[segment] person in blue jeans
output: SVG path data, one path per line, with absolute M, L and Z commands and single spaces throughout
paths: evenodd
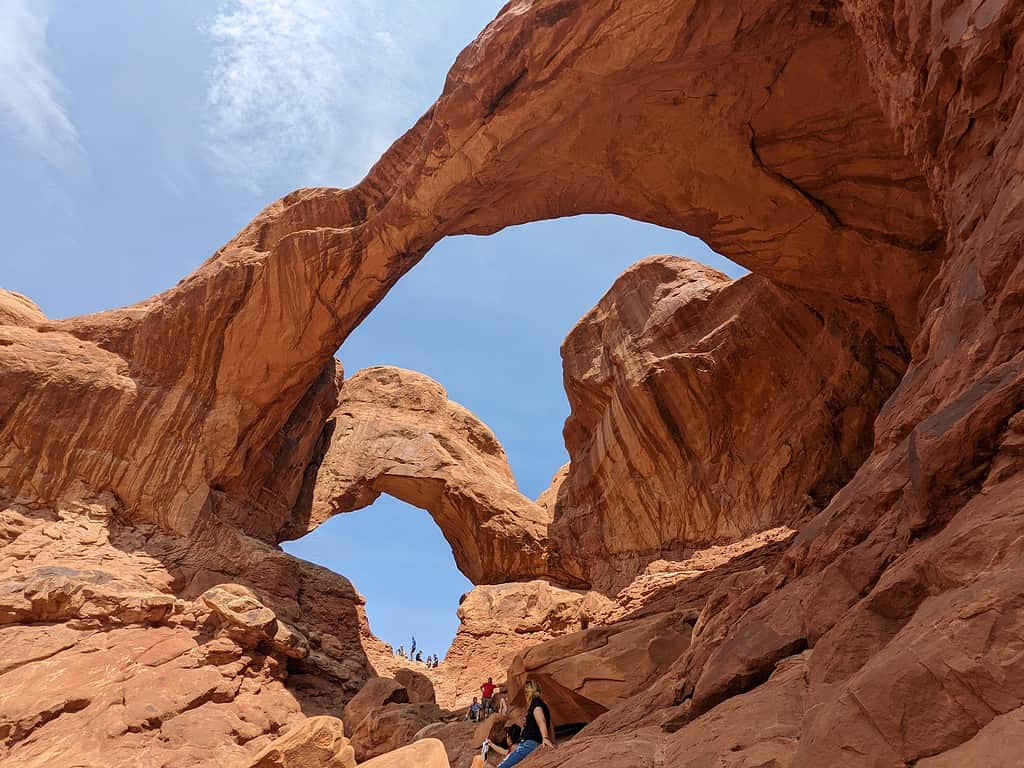
M 542 746 L 550 748 L 555 747 L 551 737 L 553 733 L 549 708 L 541 696 L 541 686 L 536 681 L 528 680 L 523 687 L 528 704 L 521 739 L 505 756 L 497 768 L 510 768 L 520 763 L 530 754 Z M 493 750 L 504 751 L 494 745 L 490 745 Z

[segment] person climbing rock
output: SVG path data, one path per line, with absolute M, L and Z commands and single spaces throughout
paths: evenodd
M 535 681 L 529 679 L 524 686 L 527 703 L 527 710 L 520 740 L 515 746 L 506 751 L 492 742 L 487 742 L 488 748 L 499 754 L 503 754 L 504 758 L 497 768 L 510 768 L 520 763 L 530 754 L 542 746 L 555 749 L 553 739 L 553 727 L 548 706 L 541 697 L 541 685 Z
M 492 706 L 494 693 L 497 686 L 493 683 L 493 679 L 489 677 L 486 683 L 482 684 L 480 688 L 482 695 L 481 704 L 484 718 L 493 711 Z

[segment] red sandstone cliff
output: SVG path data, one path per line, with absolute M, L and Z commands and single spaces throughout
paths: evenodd
M 594 308 L 575 326 L 562 347 L 565 383 L 572 411 L 564 432 L 571 463 L 555 494 L 554 520 L 557 548 L 595 585 L 606 590 L 626 586 L 651 560 L 686 558 L 697 545 L 735 540 L 779 525 L 794 524 L 819 509 L 852 474 L 870 451 L 874 418 L 905 368 L 898 337 L 889 330 L 837 311 L 821 313 L 789 291 L 753 274 L 736 281 L 685 259 L 653 256 L 628 269 Z
M 580 328 L 617 338 L 608 355 L 569 354 L 576 409 L 567 431 L 577 468 L 536 506 L 562 523 L 566 560 L 559 568 L 614 588 L 616 570 L 592 561 L 604 553 L 635 573 L 663 547 L 680 560 L 690 544 L 788 520 L 805 492 L 825 505 L 777 558 L 715 578 L 666 583 L 657 601 L 692 607 L 692 635 L 684 651 L 642 691 L 615 701 L 573 740 L 535 765 L 1014 766 L 1023 735 L 1024 680 L 1017 657 L 1024 641 L 1020 525 L 1024 515 L 1024 7 L 1012 0 L 740 4 L 690 0 L 513 1 L 456 62 L 438 102 L 353 190 L 301 190 L 271 205 L 202 267 L 178 285 L 139 305 L 66 321 L 49 321 L 23 298 L 0 293 L 0 488 L 4 509 L 0 642 L 15 651 L 0 670 L 0 753 L 7 765 L 55 764 L 70 755 L 102 755 L 106 765 L 248 759 L 300 715 L 334 710 L 371 673 L 360 640 L 359 595 L 343 579 L 295 561 L 272 547 L 300 519 L 344 387 L 331 355 L 392 284 L 446 234 L 479 233 L 555 215 L 611 211 L 700 236 L 758 277 L 719 287 L 709 274 L 687 302 L 654 297 L 629 302 L 640 313 Z M 779 359 L 805 362 L 796 390 L 824 410 L 783 403 L 761 422 L 765 445 L 749 439 L 759 424 L 731 411 L 722 442 L 702 440 L 698 403 L 717 414 L 714 390 L 674 393 L 667 412 L 636 387 L 637 370 L 692 382 L 698 367 L 675 360 L 657 344 L 676 337 L 642 322 L 661 306 L 687 314 L 683 330 L 718 332 L 756 361 L 757 340 L 735 332 L 795 327 L 788 344 L 761 351 L 772 373 Z M 720 446 L 759 461 L 785 453 L 777 420 L 788 407 L 805 460 L 764 477 Z M 656 523 L 630 535 L 630 545 L 586 539 L 573 515 L 596 514 L 607 532 L 622 532 L 622 502 Z M 652 470 L 626 489 L 604 456 L 644 462 Z M 536 511 L 506 516 L 503 535 L 536 540 Z M 700 462 L 724 456 L 736 485 L 717 492 L 703 478 L 723 479 Z M 680 457 L 674 475 L 660 447 L 672 425 L 686 425 L 685 439 L 664 445 Z M 614 372 L 593 401 L 589 362 Z M 720 296 L 748 292 L 770 298 L 733 305 Z M 692 493 L 685 507 L 668 506 L 661 494 Z M 393 472 L 354 474 L 372 486 Z M 345 752 L 338 729 L 326 729 L 338 754 Z M 724 325 L 712 315 L 723 303 L 733 309 Z M 686 338 L 685 350 L 699 350 L 702 337 Z

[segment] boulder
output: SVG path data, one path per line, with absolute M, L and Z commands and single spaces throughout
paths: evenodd
M 444 712 L 434 704 L 391 703 L 370 710 L 354 728 L 351 735 L 351 740 L 357 759 L 363 761 L 399 748 L 412 742 L 418 733 L 426 726 L 441 720 Z
M 509 693 L 516 708 L 524 707 L 523 685 L 528 679 L 541 683 L 544 701 L 549 705 L 554 727 L 588 723 L 648 686 L 677 660 L 690 644 L 691 628 L 679 614 L 669 613 L 593 628 L 537 644 L 517 655 L 509 670 Z
M 278 619 L 272 610 L 265 606 L 250 589 L 238 584 L 222 584 L 206 590 L 199 599 L 218 616 L 226 633 L 245 647 L 254 648 L 262 644 L 285 656 L 296 659 L 305 659 L 309 654 L 309 644 L 307 639 L 294 627 Z
M 425 674 L 403 667 L 395 672 L 394 679 L 407 690 L 410 703 L 436 703 L 436 698 L 433 683 Z
M 291 727 L 287 733 L 267 746 L 247 764 L 247 768 L 355 768 L 356 764 L 353 750 L 345 736 L 343 722 L 334 717 L 320 716 L 310 718 Z
M 409 691 L 395 680 L 384 677 L 376 677 L 368 680 L 354 697 L 345 705 L 343 719 L 348 725 L 350 733 L 354 732 L 365 717 L 371 712 L 393 703 L 409 703 Z
M 392 751 L 360 764 L 358 768 L 449 768 L 444 745 L 436 739 L 424 739 L 399 749 Z
M 477 740 L 476 736 L 479 730 L 478 724 L 464 720 L 457 720 L 450 722 L 432 723 L 419 731 L 414 737 L 414 741 L 431 738 L 441 741 L 444 745 L 451 768 L 469 768 L 474 755 L 478 754 L 482 739 Z

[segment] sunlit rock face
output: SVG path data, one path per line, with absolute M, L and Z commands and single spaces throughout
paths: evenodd
M 54 323 L 33 312 L 5 324 L 1 358 L 8 401 L 18 403 L 2 423 L 2 486 L 9 495 L 53 499 L 74 491 L 77 483 L 115 493 L 135 515 L 186 534 L 213 514 L 267 541 L 293 513 L 323 421 L 336 404 L 338 385 L 332 354 L 394 283 L 446 234 L 493 232 L 511 224 L 578 213 L 613 212 L 691 232 L 736 261 L 781 285 L 797 288 L 818 311 L 852 309 L 909 342 L 919 325 L 915 302 L 940 261 L 932 250 L 940 236 L 922 170 L 904 157 L 881 110 L 855 30 L 834 7 L 791 2 L 744 9 L 659 0 L 609 7 L 548 0 L 508 7 L 456 61 L 440 99 L 353 190 L 302 189 L 273 204 L 193 274 L 168 291 L 132 307 Z M 67 437 L 58 445 L 38 437 L 54 425 Z
M 391 367 L 378 367 L 361 371 L 343 383 L 339 402 L 324 428 L 319 455 L 307 476 L 307 487 L 293 519 L 279 536 L 297 537 L 334 514 L 355 510 L 371 504 L 383 492 L 429 511 L 451 545 L 458 567 L 476 584 L 545 577 L 570 583 L 576 580 L 551 560 L 548 533 L 552 513 L 519 492 L 501 445 L 490 430 L 465 408 L 449 400 L 442 386 L 420 373 Z
M 341 707 L 373 674 L 360 640 L 366 625 L 361 598 L 345 578 L 222 527 L 187 540 L 164 532 L 154 525 L 132 521 L 109 497 L 53 508 L 0 504 L 0 641 L 6 650 L 0 661 L 0 763 L 6 766 L 89 765 L 131 768 L 141 765 L 209 765 L 211 755 L 228 765 L 245 765 L 284 729 L 303 729 L 306 716 L 327 712 L 341 714 Z M 264 753 L 257 766 L 289 765 L 287 754 L 309 752 L 292 740 Z M 339 732 L 332 731 L 329 751 L 338 767 L 354 765 Z
M 571 332 L 562 347 L 565 384 L 572 411 L 564 430 L 571 463 L 554 490 L 555 541 L 564 561 L 570 562 L 596 586 L 610 592 L 629 584 L 646 564 L 659 558 L 683 559 L 698 545 L 731 540 L 802 519 L 821 508 L 871 450 L 873 418 L 896 385 L 905 366 L 898 337 L 887 327 L 840 312 L 820 313 L 792 292 L 753 274 L 735 281 L 685 258 L 650 257 L 629 268 Z
M 6 503 L 0 555 L 3 647 L 15 649 L 15 661 L 0 670 L 0 757 L 6 767 L 74 761 L 182 766 L 251 759 L 284 727 L 347 700 L 369 676 L 360 598 L 346 581 L 281 554 L 273 545 L 310 522 L 310 475 L 323 468 L 324 429 L 344 397 L 338 346 L 396 281 L 446 234 L 495 232 L 503 226 L 573 213 L 615 212 L 699 236 L 758 276 L 727 284 L 706 272 L 690 280 L 695 296 L 675 306 L 743 350 L 807 364 L 799 369 L 818 388 L 785 383 L 806 409 L 778 404 L 759 421 L 735 411 L 733 425 L 717 428 L 759 467 L 740 467 L 720 492 L 737 501 L 729 511 L 696 481 L 722 466 L 690 466 L 673 479 L 638 436 L 652 431 L 651 445 L 701 447 L 692 464 L 720 456 L 695 414 L 723 412 L 715 392 L 675 393 L 653 420 L 652 402 L 626 375 L 643 367 L 613 357 L 629 345 L 623 328 L 655 343 L 641 313 L 603 324 L 614 342 L 599 355 L 573 351 L 577 402 L 567 435 L 579 468 L 560 475 L 575 507 L 549 492 L 536 506 L 565 524 L 566 560 L 558 568 L 611 587 L 664 544 L 666 560 L 680 560 L 682 540 L 748 531 L 771 482 L 781 483 L 763 515 L 772 526 L 788 516 L 801 491 L 824 505 L 775 559 L 721 577 L 678 584 L 693 634 L 682 652 L 654 682 L 608 708 L 569 744 L 531 759 L 536 767 L 1011 765 L 1020 739 L 1024 485 L 1024 8 L 1016 1 L 714 3 L 694 0 L 512 2 L 457 60 L 436 105 L 350 190 L 300 190 L 271 205 L 191 276 L 138 306 L 53 322 L 25 299 L 0 293 L 0 490 Z M 649 524 L 660 493 L 692 493 L 678 517 Z M 587 509 L 627 544 L 587 539 L 576 516 Z M 611 410 L 585 391 L 592 362 L 618 372 L 614 387 L 598 378 Z M 646 473 L 635 491 L 632 477 L 606 466 L 604 456 L 632 454 Z M 780 409 L 807 439 L 785 465 Z M 728 299 L 746 291 L 764 301 L 740 302 L 717 323 L 685 308 L 733 306 Z M 395 490 L 393 469 L 358 476 L 370 492 Z M 501 553 L 495 532 L 465 542 L 467 570 L 474 548 Z M 499 514 L 513 541 L 538 521 Z M 699 375 L 659 351 L 661 367 L 688 382 Z M 638 529 L 626 531 L 615 503 L 636 502 Z M 531 558 L 512 562 L 519 578 L 535 573 Z M 610 413 L 616 440 L 596 440 Z M 620 565 L 595 564 L 622 547 Z M 718 369 L 756 389 L 719 359 Z

